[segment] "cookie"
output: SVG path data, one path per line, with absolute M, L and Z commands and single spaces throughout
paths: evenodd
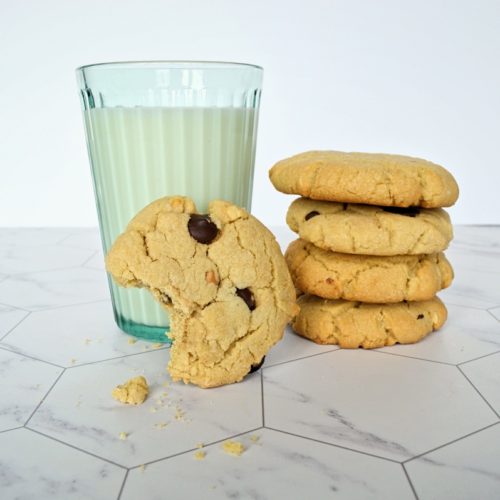
M 287 215 L 287 225 L 303 239 L 321 248 L 337 252 L 368 255 L 399 255 L 436 253 L 446 249 L 453 236 L 453 230 L 448 213 L 442 209 L 434 209 L 387 207 L 318 201 L 298 197 L 289 207 Z
M 443 167 L 425 160 L 406 156 L 383 154 L 359 153 L 350 153 L 331 151 L 308 151 L 277 162 L 271 169 L 269 173 L 271 181 L 276 189 L 284 193 L 300 195 L 312 199 L 342 202 L 404 207 L 417 206 L 430 208 L 452 206 L 458 198 L 458 186 L 452 175 Z
M 418 301 L 432 299 L 438 291 L 449 286 L 453 278 L 453 270 L 443 253 L 423 255 L 391 256 L 387 257 L 356 255 L 325 251 L 303 240 L 298 239 L 290 244 L 285 254 L 286 259 L 295 287 L 303 292 L 330 299 L 342 299 L 374 303 L 391 303 L 405 301 Z
M 440 328 L 447 319 L 447 311 L 443 303 L 436 297 L 427 301 L 409 302 L 403 302 L 392 304 L 369 304 L 340 300 L 329 300 L 310 295 L 304 295 L 298 298 L 300 313 L 292 322 L 292 328 L 300 335 L 320 344 L 336 344 L 344 348 L 356 348 L 361 347 L 369 349 L 393 345 L 397 343 L 403 344 L 414 343 L 420 340 L 431 332 Z
M 211 201 L 206 215 L 198 214 L 194 203 L 186 197 L 166 197 L 152 203 L 135 216 L 113 245 L 106 259 L 107 269 L 118 284 L 127 287 L 146 287 L 170 313 L 173 344 L 168 369 L 173 379 L 196 384 L 202 387 L 212 387 L 239 381 L 261 362 L 268 350 L 282 338 L 285 325 L 297 311 L 294 288 L 284 259 L 272 233 L 256 219 L 244 210 L 224 201 Z

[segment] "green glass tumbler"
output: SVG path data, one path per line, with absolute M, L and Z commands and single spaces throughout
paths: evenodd
M 193 199 L 201 213 L 205 212 L 211 199 L 224 199 L 250 210 L 251 204 L 258 115 L 263 71 L 261 67 L 242 63 L 178 61 L 151 61 L 147 62 L 121 62 L 87 65 L 77 69 L 77 75 L 103 249 L 105 254 L 134 215 L 153 200 L 167 195 L 186 195 Z M 146 290 L 120 288 L 108 277 L 116 324 L 126 333 L 155 342 L 167 342 L 168 315 Z

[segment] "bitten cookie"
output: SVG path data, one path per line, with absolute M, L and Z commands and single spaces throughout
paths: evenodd
M 458 186 L 452 175 L 443 167 L 425 160 L 406 156 L 383 154 L 359 153 L 351 153 L 332 151 L 308 151 L 277 162 L 271 169 L 269 173 L 271 181 L 276 189 L 284 193 L 300 195 L 312 199 L 342 202 L 404 207 L 419 206 L 430 208 L 452 206 L 458 198 Z
M 393 256 L 389 257 L 356 255 L 331 252 L 323 250 L 301 239 L 291 242 L 286 252 L 285 256 L 295 287 L 303 292 L 330 299 L 342 299 L 373 303 L 393 303 L 407 300 L 412 301 L 427 300 L 433 298 L 438 291 L 449 286 L 453 278 L 453 270 L 443 253 L 424 255 Z
M 244 210 L 224 201 L 211 201 L 207 215 L 199 215 L 192 200 L 184 197 L 166 197 L 153 202 L 134 217 L 123 234 L 118 237 L 106 258 L 107 269 L 119 284 L 126 287 L 146 287 L 171 314 L 171 336 L 174 340 L 168 369 L 173 379 L 196 384 L 202 387 L 212 387 L 239 381 L 262 361 L 268 350 L 281 339 L 286 324 L 297 311 L 294 288 L 284 259 L 272 233 Z
M 446 249 L 453 236 L 453 230 L 448 213 L 442 209 L 425 209 L 414 207 L 403 208 L 397 207 L 385 207 L 318 201 L 298 197 L 290 206 L 287 215 L 287 223 L 292 230 L 298 233 L 301 238 L 321 248 L 337 252 L 368 255 L 396 255 L 419 254 L 440 252 Z
M 414 343 L 420 340 L 431 332 L 440 328 L 447 319 L 447 311 L 443 303 L 436 297 L 430 300 L 415 302 L 404 302 L 393 304 L 368 304 L 339 300 L 330 300 L 308 295 L 304 295 L 298 298 L 300 313 L 292 322 L 292 328 L 300 335 L 320 344 L 336 344 L 344 348 L 353 348 L 362 347 L 367 349 L 393 345 L 397 343 L 403 344 Z

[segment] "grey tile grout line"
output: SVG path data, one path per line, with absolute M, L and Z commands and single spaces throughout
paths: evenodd
M 80 302 L 68 304 L 61 305 L 50 307 L 51 306 L 41 309 L 29 310 L 29 312 L 36 313 L 55 310 L 62 309 L 70 307 L 74 307 L 87 305 L 104 302 L 110 302 L 110 301 L 109 297 L 108 299 L 100 299 L 92 301 L 86 302 Z
M 0 429 L 0 434 L 8 432 L 13 431 L 24 428 L 24 426 L 22 425 L 17 427 L 1 430 Z
M 1 342 L 14 330 L 29 316 L 30 316 L 31 312 L 29 311 L 25 311 L 28 313 L 25 315 L 11 328 L 0 338 L 0 342 Z
M 486 354 L 473 359 L 461 362 L 456 364 L 457 367 L 459 367 L 466 364 L 474 362 L 487 357 L 492 356 L 496 354 L 500 353 L 500 350 L 490 353 Z
M 403 462 L 397 460 L 367 452 L 351 448 L 341 445 L 324 441 L 318 439 L 305 436 L 272 427 L 266 425 L 264 428 L 277 432 L 293 436 L 299 438 L 323 444 L 329 446 L 342 449 L 356 453 L 375 458 L 388 461 L 392 463 L 400 464 Z
M 269 369 L 289 363 L 310 358 L 313 357 L 322 355 L 342 350 L 340 348 L 336 348 L 330 350 L 305 356 L 276 363 L 268 366 L 265 365 L 261 368 L 265 369 Z
M 401 466 L 407 479 L 411 489 L 414 495 L 416 500 L 418 500 L 418 496 L 415 488 L 407 470 L 404 463 L 401 463 Z
M 432 360 L 419 357 L 416 357 L 400 354 L 385 351 L 381 351 L 377 349 L 372 349 L 374 350 L 368 350 L 368 352 L 373 352 L 401 357 L 403 357 L 409 359 L 417 360 L 427 362 L 435 363 L 447 366 L 451 366 L 455 367 L 456 365 L 457 364 L 441 361 Z
M 120 500 L 121 497 L 127 480 L 130 469 L 127 469 L 121 485 L 117 498 L 117 500 Z
M 151 349 L 140 352 L 127 354 L 94 361 L 91 361 L 64 367 L 62 368 L 69 370 L 85 366 L 106 362 L 138 355 L 152 353 L 152 352 L 168 350 L 170 349 L 170 346 L 166 346 L 164 347 Z
M 261 378 L 261 400 L 262 420 L 262 425 L 264 428 L 265 424 L 265 415 L 264 396 L 264 372 L 262 369 L 260 374 Z
M 495 426 L 500 425 L 500 421 L 498 421 L 471 432 L 465 435 L 431 449 L 424 452 L 401 462 L 402 464 L 406 464 L 412 461 L 417 460 L 422 457 L 426 455 L 430 454 L 438 450 L 451 445 L 462 440 Z
M 492 309 L 498 309 L 498 306 L 494 306 L 496 307 L 493 307 L 487 310 L 487 311 L 493 318 L 499 322 L 500 322 L 500 319 L 495 316 L 492 312 Z
M 96 250 L 94 251 L 93 251 L 92 255 L 86 259 L 85 260 L 79 267 L 85 267 L 85 263 L 86 264 L 100 251 Z
M 16 355 L 27 358 L 46 364 L 62 369 L 66 369 L 66 367 L 55 363 L 38 358 L 35 357 L 31 355 L 15 351 L 16 350 L 10 349 L 9 349 L 8 345 L 4 345 L 0 344 L 0 349 L 3 351 L 9 352 Z
M 173 454 L 138 465 L 128 468 L 130 471 L 142 467 L 142 466 L 147 467 L 153 464 L 166 460 L 198 450 L 199 448 L 195 447 L 190 449 Z M 254 428 L 232 435 L 223 438 L 207 443 L 203 443 L 203 449 L 228 440 L 236 438 L 249 433 L 254 432 L 261 429 L 265 429 L 264 425 Z
M 26 312 L 33 312 L 29 310 L 18 306 L 14 306 L 9 304 L 6 304 L 2 302 L 0 305 L 1 306 L 9 307 L 10 308 L 15 309 Z M 10 277 L 8 276 L 4 277 L 6 278 Z M 0 283 L 2 280 L 3 279 L 0 279 Z
M 500 415 L 493 407 L 489 402 L 482 394 L 479 390 L 469 378 L 465 373 L 460 366 L 457 366 L 457 368 L 463 376 L 488 406 L 493 412 L 497 417 L 499 419 L 500 419 Z
M 462 307 L 471 309 L 476 310 L 484 311 L 488 311 L 489 308 L 494 308 L 495 306 L 480 307 L 476 306 L 461 304 L 452 302 L 442 299 L 441 299 L 444 303 L 447 307 L 447 305 L 457 307 Z
M 70 443 L 64 441 L 60 439 L 54 437 L 31 427 L 25 427 L 24 428 L 29 431 L 40 435 L 45 437 L 45 438 L 49 439 L 76 450 L 80 452 L 93 457 L 111 464 L 124 470 L 129 470 L 126 466 L 122 465 L 111 460 L 98 455 L 88 451 L 80 448 Z
M 58 376 L 57 376 L 55 380 L 50 387 L 45 393 L 38 403 L 33 411 L 26 421 L 25 420 L 24 427 L 26 427 L 27 426 L 34 415 L 43 403 L 53 389 L 64 373 L 65 369 L 64 368 Z

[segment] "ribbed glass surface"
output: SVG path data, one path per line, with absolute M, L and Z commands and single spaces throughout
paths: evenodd
M 161 196 L 181 194 L 192 197 L 202 213 L 211 199 L 224 199 L 250 209 L 251 201 L 258 109 L 262 71 L 252 66 L 199 63 L 160 63 L 130 63 L 90 66 L 78 70 L 88 144 L 103 246 L 106 253 L 134 215 L 147 204 Z M 109 281 L 117 321 L 120 327 L 129 333 L 147 338 L 165 340 L 164 332 L 168 325 L 166 313 L 145 290 L 124 289 Z

